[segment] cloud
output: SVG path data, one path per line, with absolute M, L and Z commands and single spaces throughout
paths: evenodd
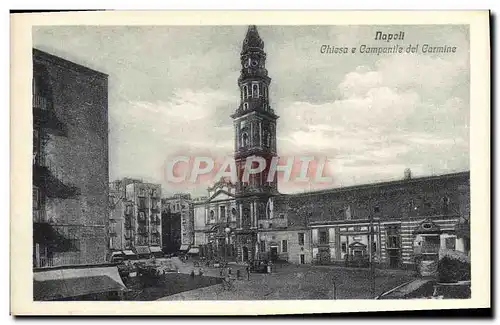
M 411 167 L 415 175 L 468 169 L 468 130 L 469 118 L 468 95 L 457 96 L 450 90 L 468 84 L 467 58 L 447 60 L 443 58 L 404 55 L 383 58 L 371 66 L 359 66 L 346 73 L 332 92 L 339 94 L 336 99 L 322 103 L 294 102 L 280 108 L 284 133 L 281 137 L 280 148 L 289 152 L 327 155 L 335 162 L 336 184 L 343 184 L 402 176 L 405 168 Z

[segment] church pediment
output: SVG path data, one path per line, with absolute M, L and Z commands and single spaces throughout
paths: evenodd
M 225 190 L 218 190 L 210 197 L 208 201 L 211 202 L 228 200 L 232 199 L 235 197 L 234 194 L 231 193 Z

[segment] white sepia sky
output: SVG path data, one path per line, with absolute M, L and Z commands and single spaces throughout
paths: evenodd
M 272 79 L 270 91 L 271 105 L 280 117 L 278 121 L 278 151 L 281 156 L 312 155 L 329 158 L 333 184 L 306 185 L 303 190 L 368 183 L 403 178 L 404 168 L 411 168 L 414 177 L 469 170 L 469 37 L 468 26 L 423 26 L 259 26 L 258 30 L 265 43 L 269 75 Z M 180 155 L 210 155 L 216 157 L 232 155 L 234 147 L 231 113 L 236 109 L 239 99 L 237 80 L 240 68 L 239 55 L 247 26 L 185 27 L 61 26 L 33 28 L 33 47 L 109 74 L 109 144 L 110 180 L 125 177 L 138 177 L 162 184 L 164 195 L 182 191 L 206 196 L 206 185 L 174 185 L 166 183 L 164 166 L 169 158 Z M 335 46 L 379 46 L 421 44 L 457 46 L 456 53 L 434 54 L 388 54 L 384 55 L 352 54 L 321 54 L 320 47 L 324 44 Z M 376 30 L 405 33 L 404 41 L 389 43 L 374 40 Z M 279 189 L 284 193 L 298 190 L 281 183 Z

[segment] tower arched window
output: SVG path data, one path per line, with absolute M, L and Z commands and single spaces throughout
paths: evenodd
M 248 86 L 247 85 L 243 85 L 242 91 L 243 93 L 243 98 L 244 100 L 248 98 L 249 96 L 248 90 Z
M 270 133 L 266 133 L 266 143 L 267 147 L 270 147 L 271 145 L 271 135 Z
M 253 83 L 255 84 L 252 84 L 252 97 L 254 98 L 258 98 L 259 96 L 259 85 L 257 83 Z
M 249 103 L 245 102 L 243 104 L 243 110 L 248 110 L 248 104 Z
M 245 131 L 242 135 L 241 145 L 242 147 L 246 147 L 248 146 L 249 138 L 247 133 Z

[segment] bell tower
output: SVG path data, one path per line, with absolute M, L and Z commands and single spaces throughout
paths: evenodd
M 277 194 L 277 178 L 276 173 L 271 181 L 268 180 L 268 172 L 273 157 L 277 156 L 276 137 L 276 124 L 278 117 L 270 106 L 269 97 L 269 87 L 271 82 L 265 65 L 266 61 L 266 54 L 264 50 L 264 44 L 255 26 L 251 24 L 248 28 L 242 47 L 240 55 L 241 69 L 238 84 L 240 91 L 240 103 L 232 117 L 234 122 L 235 138 L 235 159 L 238 172 L 238 181 L 236 194 L 240 196 L 253 195 L 262 195 L 266 196 Z M 248 182 L 243 179 L 244 169 L 247 159 L 253 156 L 263 158 L 266 162 L 266 167 L 261 173 L 250 175 Z M 254 167 L 259 163 L 254 163 Z

